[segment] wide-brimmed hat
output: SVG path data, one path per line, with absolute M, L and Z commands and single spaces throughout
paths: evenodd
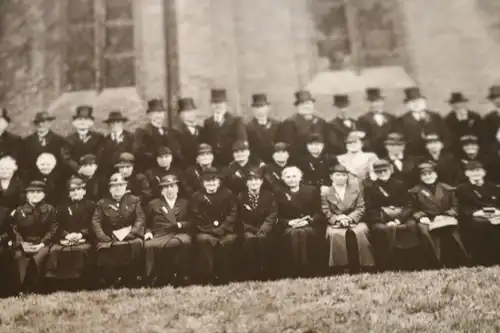
M 367 88 L 366 91 L 366 99 L 369 101 L 373 101 L 382 100 L 383 98 L 383 96 L 381 94 L 381 89 L 379 88 Z
M 2 118 L 6 120 L 6 121 L 10 123 L 11 121 L 11 119 L 6 108 L 0 108 L 0 118 Z
M 108 124 L 114 122 L 127 122 L 129 119 L 120 112 L 122 111 L 112 111 L 108 114 L 108 118 L 104 120 L 105 121 L 103 122 Z
M 81 105 L 76 108 L 76 111 L 74 115 L 73 114 L 73 119 L 89 119 L 94 120 L 93 112 L 93 108 L 91 106 L 87 105 Z
M 34 124 L 38 124 L 42 122 L 55 120 L 55 117 L 51 115 L 46 111 L 36 112 L 33 122 Z
M 499 97 L 500 97 L 500 85 L 494 85 L 489 88 L 489 92 L 487 98 L 490 99 L 495 99 Z
M 405 88 L 404 91 L 405 96 L 404 101 L 406 103 L 415 100 L 419 99 L 424 98 L 420 90 L 420 88 L 416 87 L 408 87 L 410 88 Z
M 124 167 L 133 166 L 135 162 L 135 158 L 133 154 L 128 152 L 124 152 L 120 154 L 117 162 L 115 165 L 116 168 Z
M 350 104 L 349 96 L 345 94 L 337 94 L 333 96 L 333 105 L 339 108 L 343 108 L 349 106 Z
M 29 183 L 29 184 L 25 189 L 26 192 L 35 191 L 40 191 L 45 192 L 46 183 L 42 181 L 36 180 L 34 180 Z
M 86 154 L 80 158 L 80 165 L 84 165 L 97 164 L 97 158 L 95 155 L 91 154 Z
M 260 107 L 269 105 L 271 103 L 269 103 L 267 95 L 263 93 L 259 93 L 257 94 L 253 94 L 252 96 L 252 100 L 251 107 Z
M 160 187 L 164 187 L 172 185 L 179 183 L 179 180 L 177 176 L 172 174 L 170 174 L 161 178 L 161 180 L 159 184 Z
M 405 144 L 405 140 L 403 134 L 396 132 L 391 132 L 393 133 L 389 133 L 384 141 L 384 144 L 389 145 L 403 145 Z
M 212 89 L 211 92 L 210 102 L 216 104 L 219 103 L 227 102 L 227 91 L 224 89 Z
M 451 104 L 467 102 L 469 100 L 460 92 L 452 92 L 448 101 L 449 104 Z
M 374 172 L 381 172 L 391 168 L 391 164 L 385 159 L 381 159 L 374 162 L 373 167 Z
M 155 112 L 165 112 L 166 110 L 166 109 L 162 100 L 160 99 L 152 99 L 147 102 L 147 108 L 146 113 Z
M 196 106 L 193 98 L 188 97 L 186 98 L 180 98 L 177 102 L 178 112 L 180 113 L 186 111 L 195 110 L 196 108 Z
M 295 93 L 295 100 L 294 105 L 296 106 L 300 104 L 305 103 L 310 101 L 315 102 L 315 100 L 310 92 L 306 90 L 300 90 L 296 92 Z
M 198 154 L 199 155 L 209 153 L 209 154 L 213 154 L 213 150 L 212 146 L 206 143 L 201 143 L 198 147 L 197 155 Z
M 124 185 L 128 183 L 120 173 L 114 173 L 110 178 L 108 184 L 109 186 L 116 185 Z
M 85 188 L 86 184 L 85 183 L 81 178 L 77 177 L 71 177 L 67 182 L 68 191 L 69 190 Z

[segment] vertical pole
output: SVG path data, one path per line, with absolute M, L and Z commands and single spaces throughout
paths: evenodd
M 165 80 L 167 111 L 167 117 L 168 127 L 171 128 L 173 120 L 173 83 L 173 69 L 171 55 L 172 39 L 171 32 L 171 28 L 175 23 L 175 18 L 171 14 L 170 6 L 175 4 L 175 0 L 164 0 L 163 2 L 164 16 L 163 14 L 164 32 L 165 62 Z

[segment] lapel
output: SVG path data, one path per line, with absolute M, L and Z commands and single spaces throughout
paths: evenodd
M 175 223 L 176 223 L 176 218 L 175 213 L 176 209 L 178 209 L 179 202 L 178 197 L 176 200 L 173 207 L 170 207 L 168 203 L 165 198 L 165 197 L 162 196 L 163 207 L 165 207 L 165 209 L 161 208 L 163 214 L 166 218 Z
M 435 208 L 439 208 L 441 207 L 440 202 L 444 195 L 444 191 L 440 185 L 439 183 L 436 187 L 436 191 L 435 193 L 431 193 L 428 189 L 422 186 L 420 187 L 419 191 L 419 195 L 426 204 Z M 438 199 L 439 195 L 440 199 Z
M 347 183 L 346 189 L 345 191 L 344 198 L 339 204 L 339 208 L 343 211 L 347 210 L 347 209 L 351 208 L 358 195 L 358 191 L 356 187 L 349 183 Z

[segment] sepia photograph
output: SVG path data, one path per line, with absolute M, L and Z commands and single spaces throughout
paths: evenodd
M 500 15 L 500 0 L 0 0 L 0 332 L 288 333 L 500 332 Z

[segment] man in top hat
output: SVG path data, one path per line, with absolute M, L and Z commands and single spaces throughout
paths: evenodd
M 465 135 L 473 135 L 480 138 L 485 134 L 483 134 L 484 126 L 481 117 L 478 113 L 468 109 L 468 99 L 460 92 L 452 92 L 448 102 L 453 110 L 444 118 L 450 132 L 452 141 L 452 148 L 455 153 L 460 154 L 462 150 L 461 138 Z
M 445 183 L 453 186 L 458 185 L 461 179 L 460 161 L 455 156 L 455 155 L 449 152 L 443 151 L 444 145 L 438 133 L 429 133 L 424 136 L 426 153 L 422 155 L 421 162 L 432 161 L 440 180 Z
M 402 181 L 409 188 L 413 187 L 418 182 L 418 175 L 417 166 L 419 163 L 420 157 L 416 156 L 412 156 L 405 151 L 406 143 L 403 135 L 398 132 L 390 132 L 384 142 L 385 152 L 382 156 L 384 158 L 393 166 L 392 171 L 392 177 Z
M 484 118 L 483 122 L 484 126 L 484 135 L 482 141 L 489 150 L 496 151 L 498 144 L 500 136 L 500 85 L 494 85 L 489 88 L 489 92 L 487 97 L 490 102 L 492 106 L 491 112 L 487 114 Z
M 384 159 L 375 162 L 373 167 L 376 175 L 376 179 L 367 183 L 364 190 L 366 205 L 366 214 L 365 219 L 370 225 L 372 239 L 372 243 L 375 249 L 375 253 L 377 264 L 380 269 L 395 268 L 399 263 L 394 262 L 394 251 L 398 249 L 407 250 L 417 247 L 419 244 L 418 232 L 415 221 L 409 220 L 411 213 L 406 207 L 408 186 L 402 181 L 393 177 L 393 165 L 388 161 Z
M 124 152 L 120 154 L 118 159 L 115 165 L 115 170 L 121 174 L 123 178 L 127 181 L 127 190 L 133 195 L 140 198 L 142 206 L 146 207 L 152 198 L 152 191 L 149 182 L 147 178 L 144 174 L 137 171 L 135 167 L 135 158 L 133 154 L 128 152 Z
M 8 131 L 8 127 L 11 121 L 11 119 L 6 108 L 0 108 L 0 157 L 8 155 L 14 158 L 18 163 L 21 156 L 22 141 L 21 137 L 12 133 Z
M 279 123 L 277 120 L 269 117 L 270 105 L 266 94 L 254 94 L 252 97 L 252 102 L 251 106 L 253 113 L 253 117 L 247 125 L 247 132 L 250 149 L 255 156 L 267 164 L 272 161 L 273 147 L 274 142 L 276 142 L 278 133 Z
M 148 106 L 146 111 L 149 121 L 147 125 L 136 129 L 135 134 L 135 141 L 136 147 L 134 150 L 140 163 L 136 166 L 142 172 L 156 165 L 155 160 L 156 153 L 159 148 L 165 146 L 170 148 L 174 160 L 174 164 L 182 165 L 182 154 L 179 134 L 177 130 L 168 128 L 165 125 L 166 110 L 162 100 L 156 99 L 148 100 Z
M 218 276 L 223 281 L 229 279 L 231 274 L 234 263 L 235 244 L 237 239 L 237 209 L 236 198 L 230 190 L 221 186 L 221 181 L 217 169 L 213 168 L 207 168 L 203 174 L 203 188 L 195 193 L 190 200 L 191 221 L 193 225 L 196 233 L 197 255 L 196 266 L 198 270 L 197 275 L 203 282 L 207 282 Z
M 121 111 L 112 111 L 108 114 L 108 118 L 104 121 L 108 126 L 109 132 L 104 139 L 102 151 L 102 156 L 107 157 L 102 159 L 100 167 L 103 177 L 108 178 L 114 171 L 114 167 L 113 163 L 118 159 L 121 153 L 126 152 L 134 153 L 135 144 L 134 143 L 134 135 L 129 131 L 124 129 L 125 124 L 128 122 L 128 118 L 121 113 Z
M 191 249 L 190 223 L 188 219 L 188 200 L 179 196 L 178 178 L 174 175 L 167 175 L 160 181 L 161 192 L 161 196 L 151 201 L 146 210 L 147 216 L 146 229 L 144 238 L 146 269 L 146 276 L 150 278 L 155 277 L 167 277 L 172 278 L 176 275 L 178 282 L 182 284 L 186 283 L 189 275 L 189 269 L 192 262 L 190 257 Z
M 233 144 L 233 161 L 222 171 L 222 177 L 224 185 L 236 195 L 246 188 L 246 176 L 249 171 L 250 170 L 256 167 L 260 167 L 264 165 L 264 163 L 251 155 L 249 145 L 247 141 L 238 141 Z
M 349 109 L 350 103 L 349 96 L 344 94 L 338 94 L 333 96 L 333 104 L 337 113 L 337 116 L 328 122 L 327 129 L 327 149 L 330 154 L 338 155 L 346 152 L 345 144 L 344 144 L 348 134 L 354 130 L 358 129 L 358 125 L 355 119 L 349 116 Z
M 49 153 L 56 157 L 57 161 L 56 165 L 57 169 L 57 173 L 62 173 L 63 178 L 68 172 L 63 166 L 60 153 L 65 139 L 51 130 L 51 126 L 55 118 L 46 111 L 37 112 L 33 120 L 33 123 L 35 127 L 35 132 L 23 139 L 22 150 L 23 153 L 19 162 L 24 173 L 26 173 L 23 178 L 28 178 L 28 175 L 34 173 L 36 170 L 36 161 L 41 153 Z
M 305 90 L 300 90 L 295 93 L 295 100 L 294 104 L 296 108 L 296 114 L 292 116 L 283 122 L 280 127 L 278 136 L 279 140 L 288 144 L 290 156 L 293 161 L 297 161 L 302 159 L 306 152 L 306 145 L 308 137 L 312 133 L 318 133 L 324 140 L 326 133 L 326 121 L 313 113 L 315 113 L 315 100 L 309 91 Z
M 405 136 L 406 142 L 406 152 L 414 156 L 418 156 L 426 153 L 425 148 L 424 135 L 427 133 L 437 133 L 441 139 L 445 148 L 449 148 L 450 138 L 449 131 L 445 122 L 438 113 L 428 110 L 426 98 L 421 93 L 419 87 L 413 87 L 404 89 L 405 97 L 404 102 L 408 112 L 399 118 L 396 127 Z
M 239 219 L 243 227 L 243 251 L 247 272 L 252 279 L 265 277 L 269 272 L 271 262 L 269 259 L 273 252 L 271 247 L 273 236 L 273 230 L 277 225 L 278 214 L 274 194 L 270 191 L 263 188 L 262 187 L 264 181 L 262 168 L 256 168 L 249 171 L 246 177 L 246 190 L 240 192 L 237 199 L 239 215 Z
M 201 128 L 198 124 L 198 119 L 199 113 L 192 98 L 182 98 L 178 100 L 178 111 L 181 122 L 177 124 L 177 128 L 179 135 L 179 140 L 183 157 L 183 166 L 187 168 L 196 164 L 196 159 L 198 146 L 201 142 L 200 137 Z
M 302 160 L 298 161 L 297 165 L 303 171 L 303 178 L 302 182 L 307 185 L 313 186 L 317 189 L 328 187 L 331 183 L 329 170 L 330 166 L 338 163 L 335 158 L 331 158 L 326 152 L 322 136 L 316 133 L 312 133 L 309 137 L 306 146 L 307 152 Z
M 190 167 L 186 170 L 184 182 L 184 188 L 186 192 L 186 197 L 190 197 L 197 191 L 203 188 L 202 180 L 202 176 L 205 170 L 209 168 L 213 167 L 214 157 L 212 147 L 205 143 L 203 143 L 198 146 L 196 161 L 196 165 Z
M 485 180 L 486 172 L 482 163 L 478 161 L 471 161 L 465 167 L 465 173 L 467 180 L 460 185 L 456 191 L 460 209 L 462 232 L 465 241 L 471 251 L 475 263 L 480 264 L 487 265 L 498 264 L 500 257 L 500 230 L 499 226 L 500 220 L 500 193 L 498 185 Z
M 247 137 L 246 128 L 241 118 L 230 113 L 228 106 L 226 89 L 211 89 L 211 107 L 212 115 L 204 121 L 200 142 L 209 143 L 212 147 L 215 158 L 214 165 L 221 167 L 227 166 L 232 160 L 232 147 L 235 142 L 240 141 L 246 141 Z
M 368 88 L 366 91 L 366 99 L 369 105 L 369 112 L 359 117 L 357 122 L 359 129 L 366 133 L 366 139 L 369 146 L 377 155 L 382 156 L 385 151 L 384 142 L 387 136 L 394 128 L 397 118 L 393 115 L 385 111 L 384 103 L 384 99 L 379 88 Z
M 284 142 L 276 142 L 274 145 L 274 152 L 272 156 L 272 162 L 267 164 L 263 167 L 264 173 L 265 182 L 264 186 L 268 189 L 275 193 L 280 193 L 287 190 L 287 188 L 283 181 L 281 177 L 282 172 L 286 167 L 291 166 L 290 161 L 290 155 L 288 149 L 288 145 Z
M 71 134 L 67 136 L 61 150 L 61 154 L 63 161 L 68 168 L 73 173 L 89 177 L 82 168 L 79 162 L 80 158 L 85 155 L 90 154 L 94 155 L 99 163 L 102 151 L 104 139 L 103 135 L 93 130 L 94 122 L 93 109 L 91 106 L 83 105 L 77 107 L 75 115 L 73 117 L 73 124 L 75 131 Z

